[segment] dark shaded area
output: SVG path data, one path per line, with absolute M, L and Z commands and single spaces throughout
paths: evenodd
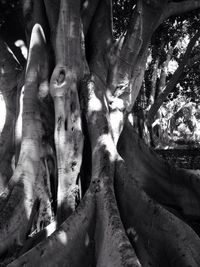
M 19 48 L 15 46 L 15 42 L 18 40 L 23 40 L 25 43 L 25 34 L 23 24 L 23 19 L 22 12 L 19 0 L 0 0 L 0 37 L 6 42 L 17 58 L 22 66 L 25 64 L 25 60 Z
M 183 168 L 188 169 L 199 169 L 200 157 L 200 149 L 196 149 L 192 148 L 190 149 L 169 149 L 167 150 L 163 149 L 159 149 L 155 150 L 158 155 L 165 160 L 166 160 L 171 164 L 169 165 L 174 165 L 174 166 Z

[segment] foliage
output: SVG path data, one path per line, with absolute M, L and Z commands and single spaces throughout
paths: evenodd
M 126 31 L 131 14 L 132 14 L 132 10 L 135 5 L 135 2 L 137 1 L 125 0 L 114 0 L 113 3 L 113 13 L 114 33 L 114 37 L 117 38 Z
M 161 117 L 157 120 L 154 127 L 158 124 L 161 129 L 163 136 L 160 138 L 161 142 L 157 141 L 158 147 L 172 147 L 170 148 L 181 147 L 187 148 L 192 146 L 194 147 L 199 146 L 200 138 L 200 113 L 199 104 L 194 102 L 189 98 L 184 95 L 179 94 L 177 97 L 164 103 L 160 110 Z
M 156 71 L 156 81 L 155 85 L 154 102 L 163 89 L 159 87 L 162 78 L 163 70 L 166 74 L 166 78 L 164 78 L 164 86 L 168 83 L 172 77 L 176 69 L 180 65 L 189 42 L 199 29 L 200 19 L 198 12 L 193 11 L 189 14 L 170 18 L 160 25 L 153 35 L 149 50 L 149 58 L 145 74 L 143 86 L 146 98 L 146 104 L 142 104 L 140 95 L 136 104 L 141 107 L 143 105 L 143 111 L 146 113 L 149 109 L 151 104 L 150 99 L 153 88 L 153 75 L 155 75 L 155 63 L 158 62 L 158 68 Z M 190 132 L 189 125 L 192 120 L 192 116 L 191 114 L 187 120 L 184 114 L 181 115 L 182 124 L 180 123 L 179 128 L 170 132 L 169 125 L 169 119 L 176 110 L 180 108 L 181 105 L 192 105 L 196 116 L 198 112 L 197 108 L 200 101 L 199 96 L 200 80 L 199 73 L 200 75 L 199 66 L 199 41 L 197 41 L 195 46 L 188 57 L 188 61 L 176 85 L 164 101 L 163 105 L 160 109 L 161 119 L 158 114 L 159 119 L 155 124 L 157 128 L 159 122 L 160 133 L 165 136 L 159 136 L 161 144 L 161 139 L 165 139 L 165 143 L 173 142 L 173 139 L 178 139 L 185 138 L 185 140 L 189 141 L 193 140 L 198 141 L 197 135 L 194 131 L 198 131 L 196 126 L 196 130 Z M 166 66 L 167 58 L 170 54 L 170 61 Z
M 18 0 L 1 0 L 0 3 L 0 27 L 4 26 L 9 20 L 12 16 L 17 14 L 19 9 L 20 9 L 20 1 Z

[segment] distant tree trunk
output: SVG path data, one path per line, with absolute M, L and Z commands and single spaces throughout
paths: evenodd
M 4 266 L 130 266 L 190 266 L 197 267 L 200 262 L 199 252 L 200 248 L 199 231 L 193 224 L 200 219 L 199 176 L 195 173 L 174 169 L 156 157 L 137 136 L 127 119 L 127 114 L 131 111 L 142 84 L 147 57 L 147 51 L 150 39 L 155 29 L 168 14 L 168 7 L 171 11 L 171 1 L 151 1 L 139 0 L 134 8 L 127 33 L 122 43 L 115 44 L 112 35 L 112 6 L 110 0 L 83 1 L 77 0 L 35 0 L 23 2 L 29 51 L 25 74 L 22 119 L 22 133 L 20 153 L 16 168 L 4 191 L 0 196 L 0 249 L 1 261 Z M 194 0 L 194 8 L 199 7 Z
M 148 105 L 151 107 L 155 101 L 156 91 L 157 80 L 158 78 L 159 57 L 153 62 L 152 67 L 153 71 L 151 81 L 151 90 L 149 98 Z

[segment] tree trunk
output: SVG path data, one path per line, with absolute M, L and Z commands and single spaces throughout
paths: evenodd
M 22 133 L 19 157 L 16 168 L 0 198 L 0 253 L 2 266 L 136 266 L 176 266 L 199 266 L 200 260 L 199 252 L 200 244 L 198 223 L 200 218 L 199 183 L 199 174 L 170 167 L 149 150 L 136 134 L 127 119 L 127 113 L 132 105 L 140 89 L 143 78 L 148 44 L 153 32 L 160 22 L 168 2 L 138 0 L 131 18 L 129 28 L 123 42 L 122 46 L 114 44 L 112 34 L 112 6 L 110 0 L 88 1 L 61 0 L 59 4 L 55 1 L 43 0 L 24 2 L 24 11 L 31 14 L 27 18 L 27 35 L 29 46 L 29 52 L 25 74 L 22 119 Z M 127 90 L 127 80 L 129 96 L 122 95 L 122 83 Z
M 0 90 L 4 100 L 6 108 L 6 116 L 4 126 L 1 133 L 0 140 L 0 174 L 1 178 L 0 185 L 0 192 L 3 192 L 9 180 L 12 175 L 13 170 L 12 169 L 12 158 L 14 155 L 15 143 L 14 139 L 15 133 L 15 124 L 17 113 L 18 113 L 17 108 L 17 97 L 18 93 L 17 86 L 20 73 L 22 69 L 19 63 L 11 52 L 6 44 L 3 40 L 0 40 L 0 66 L 1 70 L 0 79 Z M 3 114 L 0 115 L 3 116 Z

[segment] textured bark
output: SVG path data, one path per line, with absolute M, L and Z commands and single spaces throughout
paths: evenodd
M 189 221 L 193 219 L 199 221 L 199 212 L 198 214 L 199 204 L 199 192 L 198 188 L 199 178 L 199 171 L 187 171 L 183 169 L 178 169 L 171 166 L 159 158 L 153 151 L 149 150 L 141 139 L 140 140 L 130 124 L 131 123 L 126 123 L 119 141 L 118 146 L 119 152 L 125 161 L 129 173 L 134 173 L 134 176 L 140 186 L 154 199 L 163 205 L 176 212 L 181 216 L 185 217 L 185 219 Z
M 120 49 L 120 50 L 116 56 L 115 68 L 115 73 L 112 80 L 110 87 L 115 91 L 115 96 L 123 99 L 124 105 L 128 111 L 131 111 L 141 87 L 144 75 L 147 57 L 147 51 L 149 43 L 153 33 L 160 23 L 161 16 L 166 5 L 166 1 L 162 1 L 156 9 L 144 1 L 138 1 L 138 3 L 133 11 L 133 12 L 127 34 Z M 151 23 L 147 22 L 151 21 Z
M 150 108 L 155 101 L 156 91 L 156 87 L 158 76 L 158 70 L 159 62 L 159 58 L 158 58 L 153 62 L 152 67 L 153 71 L 151 81 L 151 90 L 148 102 L 148 105 Z
M 95 249 L 96 266 L 140 266 L 134 251 L 131 247 L 123 228 L 117 207 L 113 186 L 114 170 L 116 151 L 110 132 L 106 115 L 107 111 L 106 107 L 103 103 L 101 87 L 104 86 L 100 80 L 94 75 L 88 82 L 88 103 L 87 118 L 92 150 L 92 180 L 91 180 L 93 189 L 96 193 L 96 208 L 97 212 L 96 216 Z M 97 110 L 93 103 L 96 98 L 102 103 L 101 109 Z M 89 85 L 92 82 L 94 86 Z
M 85 112 L 88 130 L 91 143 L 92 157 L 92 165 L 91 184 L 93 189 L 96 193 L 95 197 L 96 201 L 96 217 L 95 240 L 95 266 L 140 266 L 138 259 L 128 240 L 123 228 L 117 206 L 114 191 L 113 184 L 115 165 L 116 149 L 112 138 L 112 134 L 110 126 L 108 105 L 105 96 L 106 89 L 105 86 L 107 78 L 107 72 L 108 68 L 107 61 L 101 56 L 105 54 L 107 48 L 112 40 L 111 30 L 110 11 L 111 2 L 106 0 L 101 2 L 98 7 L 96 16 L 91 31 L 90 41 L 93 46 L 91 57 L 89 63 L 89 67 L 91 74 L 87 80 L 85 85 L 82 90 L 83 97 L 87 95 L 85 104 L 86 108 Z M 99 39 L 98 36 L 103 30 L 104 38 Z M 106 13 L 106 17 L 102 16 Z
M 117 175 L 116 179 L 119 180 L 116 184 L 120 192 L 118 196 L 120 203 L 119 205 L 123 222 L 126 230 L 132 240 L 133 246 L 135 247 L 142 266 L 190 266 L 197 266 L 200 260 L 198 250 L 199 250 L 200 242 L 199 238 L 191 228 L 180 219 L 172 214 L 154 201 L 145 193 L 142 190 L 134 178 L 136 177 L 127 177 L 126 173 L 124 173 L 123 163 L 119 163 L 117 171 Z
M 81 38 L 80 15 L 80 2 L 75 3 L 74 1 L 61 1 L 60 13 L 57 32 L 56 45 L 56 66 L 52 75 L 50 88 L 52 96 L 54 100 L 55 114 L 55 142 L 57 155 L 58 175 L 58 185 L 57 200 L 58 208 L 57 215 L 59 224 L 75 210 L 79 196 L 79 190 L 77 182 L 81 164 L 82 158 L 83 138 L 81 126 L 81 119 L 79 102 L 78 97 L 78 84 L 83 71 L 81 56 Z M 68 42 L 62 39 L 63 34 Z M 62 151 L 64 147 L 66 151 Z
M 17 90 L 18 78 L 22 69 L 19 63 L 11 52 L 6 44 L 0 39 L 0 66 L 1 70 L 0 79 L 0 90 L 4 100 L 6 108 L 6 116 L 4 126 L 1 133 L 0 140 L 0 177 L 1 175 L 0 182 L 0 193 L 5 188 L 9 180 L 12 175 L 13 170 L 12 169 L 12 158 L 14 155 L 14 149 L 15 145 L 14 134 L 17 110 L 16 111 L 17 99 Z
M 23 117 L 22 140 L 21 149 L 18 163 L 15 171 L 9 182 L 6 191 L 1 196 L 4 205 L 1 210 L 1 217 L 0 222 L 1 226 L 0 237 L 1 242 L 0 249 L 1 254 L 13 244 L 22 245 L 29 230 L 29 222 L 31 218 L 31 215 L 35 200 L 44 194 L 44 200 L 46 193 L 40 187 L 44 182 L 41 178 L 44 174 L 44 170 L 43 163 L 40 159 L 42 151 L 41 150 L 41 141 L 43 133 L 40 116 L 38 108 L 37 94 L 38 76 L 38 70 L 37 66 L 38 62 L 38 47 L 43 47 L 44 37 L 42 31 L 39 25 L 36 25 L 33 30 L 30 46 L 30 52 L 26 72 Z M 47 203 L 42 203 L 47 207 L 44 207 L 48 210 Z M 37 187 L 33 188 L 37 179 Z
M 94 208 L 95 204 L 93 195 L 89 191 L 85 196 L 82 202 L 73 215 L 66 221 L 45 241 L 41 243 L 12 263 L 7 266 L 23 266 L 24 264 L 28 266 L 92 266 L 93 255 L 94 245 L 93 239 L 94 225 L 93 221 L 94 213 Z
M 81 16 L 83 25 L 83 29 L 85 36 L 86 36 L 90 27 L 90 25 L 93 19 L 97 8 L 100 1 L 98 0 L 91 0 L 87 1 L 83 1 L 82 5 Z

